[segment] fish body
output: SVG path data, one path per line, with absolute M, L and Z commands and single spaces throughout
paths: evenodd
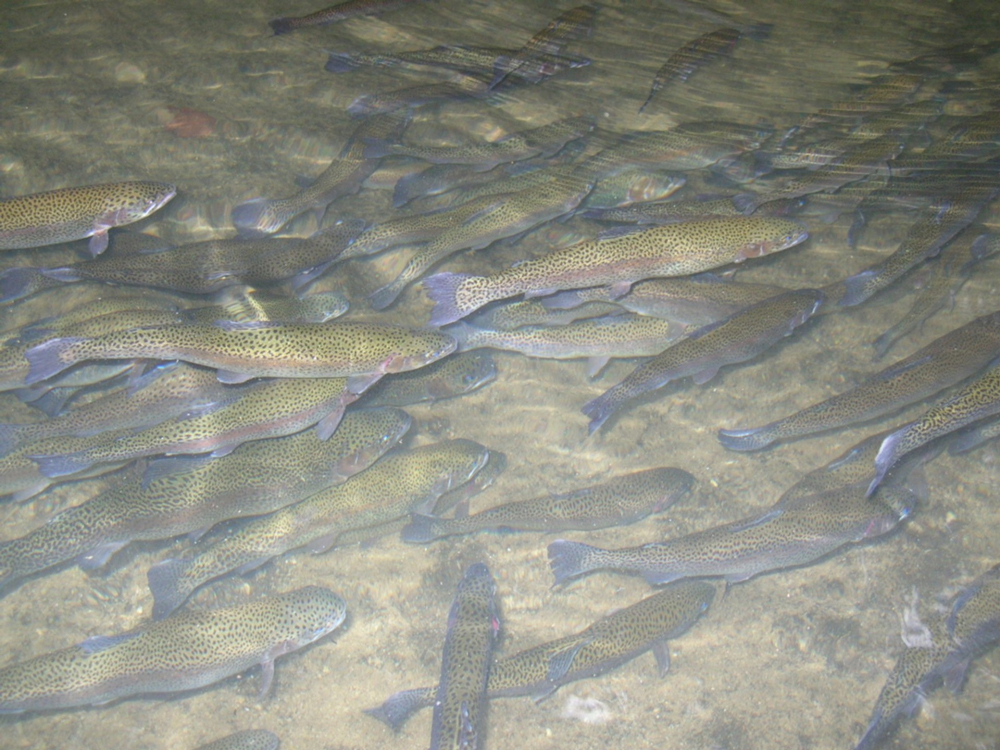
M 868 491 L 873 493 L 896 463 L 908 454 L 947 434 L 954 432 L 976 421 L 983 420 L 1000 413 L 1000 365 L 995 365 L 982 376 L 960 389 L 954 396 L 932 407 L 921 417 L 885 437 L 875 459 L 875 474 Z
M 277 750 L 279 743 L 279 738 L 273 733 L 267 730 L 244 730 L 229 735 L 204 745 L 199 746 L 196 750 Z
M 686 581 L 677 583 L 628 607 L 614 611 L 578 633 L 554 640 L 496 660 L 491 668 L 487 688 L 488 698 L 530 695 L 541 701 L 562 685 L 580 679 L 598 677 L 652 649 L 662 678 L 669 668 L 668 640 L 681 636 L 708 608 L 715 596 L 715 587 L 702 581 Z M 397 731 L 415 710 L 433 705 L 436 695 L 436 687 L 404 691 L 394 694 L 380 707 L 365 711 Z
M 346 0 L 302 17 L 283 17 L 272 20 L 270 25 L 276 36 L 297 30 L 314 26 L 324 25 L 362 16 L 377 15 L 410 5 L 421 0 Z
M 532 188 L 513 193 L 483 199 L 482 209 L 468 220 L 444 231 L 415 254 L 395 280 L 371 294 L 369 300 L 373 308 L 380 310 L 391 304 L 408 284 L 418 279 L 430 268 L 445 258 L 461 250 L 485 248 L 497 240 L 521 234 L 543 223 L 559 217 L 573 210 L 593 187 L 591 182 L 568 175 L 559 175 Z
M 186 612 L 167 620 L 118 635 L 92 638 L 76 646 L 41 655 L 0 669 L 0 712 L 15 713 L 107 704 L 119 699 L 151 693 L 174 693 L 206 686 L 260 664 L 263 670 L 263 694 L 271 686 L 275 659 L 315 641 L 337 628 L 347 615 L 344 599 L 325 588 L 309 586 L 300 589 L 231 607 Z
M 335 435 L 323 442 L 312 430 L 286 438 L 245 444 L 229 455 L 216 459 L 186 457 L 152 461 L 147 470 L 134 469 L 93 499 L 63 511 L 23 537 L 0 543 L 0 585 L 5 585 L 74 558 L 85 569 L 101 568 L 116 551 L 134 541 L 165 539 L 185 534 L 200 535 L 221 521 L 269 513 L 306 498 L 367 468 L 397 443 L 410 426 L 410 417 L 398 409 L 364 409 L 348 411 Z
M 729 264 L 783 250 L 802 242 L 809 236 L 800 224 L 780 218 L 731 217 L 682 224 L 655 226 L 623 234 L 614 234 L 568 247 L 538 259 L 527 261 L 490 276 L 473 276 L 449 273 L 438 274 L 426 280 L 425 287 L 436 304 L 431 316 L 431 325 L 441 325 L 461 319 L 489 302 L 523 293 L 530 297 L 541 296 L 563 290 L 608 285 L 619 297 L 628 291 L 633 283 L 646 278 L 691 275 Z
M 293 296 L 285 297 L 255 291 L 246 293 L 229 303 L 188 309 L 183 312 L 184 321 L 198 323 L 213 323 L 220 320 L 239 323 L 248 322 L 293 324 L 300 323 L 324 323 L 343 315 L 349 308 L 347 297 L 340 292 L 328 292 L 309 294 L 302 298 Z
M 864 485 L 855 485 L 782 503 L 758 515 L 671 540 L 618 550 L 606 550 L 579 543 L 559 540 L 549 545 L 549 558 L 557 584 L 594 570 L 611 569 L 642 575 L 649 584 L 661 584 L 688 577 L 722 576 L 728 583 L 742 582 L 765 572 L 811 563 L 846 545 L 886 534 L 911 513 L 916 503 L 916 495 L 905 488 L 889 488 L 876 499 L 866 498 Z
M 592 302 L 583 302 L 571 308 L 564 309 L 548 308 L 541 299 L 529 299 L 520 301 L 510 302 L 489 308 L 470 321 L 474 326 L 505 331 L 511 331 L 528 326 L 563 326 L 579 320 L 595 318 L 618 313 L 623 309 L 615 303 L 596 300 Z
M 450 356 L 425 368 L 384 378 L 365 392 L 365 406 L 405 406 L 460 396 L 478 389 L 492 382 L 496 377 L 496 366 L 488 352 L 473 352 Z
M 137 181 L 104 184 L 61 189 L 0 200 L 0 250 L 26 249 L 90 238 L 89 248 L 92 255 L 97 256 L 107 248 L 109 229 L 138 221 L 152 214 L 172 199 L 176 193 L 176 186 L 160 182 Z
M 810 319 L 822 303 L 823 295 L 816 290 L 805 289 L 790 291 L 747 307 L 723 320 L 703 327 L 669 347 L 656 357 L 641 365 L 622 381 L 583 407 L 582 412 L 591 418 L 589 429 L 592 434 L 626 402 L 652 390 L 660 389 L 671 381 L 690 375 L 696 384 L 702 384 L 713 378 L 722 366 L 748 361 L 762 353 Z
M 120 437 L 81 451 L 59 454 L 31 454 L 44 474 L 51 476 L 74 474 L 100 463 L 118 463 L 146 456 L 208 453 L 214 457 L 224 456 L 244 442 L 290 435 L 316 425 L 318 437 L 325 439 L 334 433 L 347 406 L 361 395 L 350 390 L 347 378 L 282 378 L 232 387 L 206 409 L 196 409 L 130 435 Z
M 489 95 L 488 84 L 479 76 L 464 76 L 456 80 L 413 86 L 395 90 L 359 96 L 347 108 L 348 113 L 355 118 L 392 115 L 402 110 L 409 110 L 424 105 L 438 102 L 482 99 Z
M 52 376 L 79 362 L 95 359 L 123 359 L 146 358 L 164 360 L 176 359 L 217 369 L 224 382 L 238 383 L 254 377 L 287 377 L 296 378 L 369 376 L 415 369 L 430 363 L 454 351 L 457 345 L 453 337 L 434 331 L 421 331 L 383 324 L 335 321 L 321 324 L 196 324 L 139 328 L 92 337 L 73 336 L 54 339 L 31 348 L 24 355 L 32 366 L 25 383 L 29 385 Z
M 735 206 L 730 198 L 702 200 L 695 199 L 660 202 L 645 202 L 613 208 L 589 210 L 582 215 L 599 220 L 623 223 L 650 224 L 665 224 L 696 220 L 703 220 L 717 216 L 738 216 L 743 214 Z
M 305 500 L 253 521 L 188 558 L 164 560 L 149 570 L 149 583 L 154 599 L 153 618 L 160 619 L 176 609 L 198 587 L 235 569 L 246 572 L 289 550 L 305 546 L 316 554 L 337 545 L 339 537 L 350 532 L 374 528 L 395 520 L 416 509 L 430 506 L 446 491 L 469 480 L 487 462 L 488 452 L 483 446 L 468 440 L 452 440 L 386 456 L 364 471 L 343 483 L 319 492 Z
M 662 512 L 689 491 L 694 482 L 694 477 L 682 469 L 660 468 L 637 472 L 612 479 L 605 483 L 563 494 L 551 495 L 499 505 L 475 514 L 450 519 L 427 515 L 414 515 L 413 522 L 401 532 L 403 541 L 422 543 L 445 536 L 472 533 L 490 529 L 502 531 L 543 531 L 590 530 L 634 523 L 653 513 Z
M 762 449 L 776 442 L 824 431 L 876 418 L 928 397 L 969 377 L 1000 357 L 1000 312 L 981 317 L 937 339 L 914 354 L 867 378 L 855 388 L 799 411 L 794 414 L 761 427 L 738 430 L 721 430 L 718 437 L 723 446 L 731 450 L 745 451 Z
M 711 61 L 729 54 L 733 51 L 742 34 L 739 29 L 723 28 L 705 34 L 687 43 L 670 56 L 655 76 L 649 95 L 639 110 L 641 114 L 652 100 L 655 94 L 672 81 L 685 81 L 699 68 Z
M 480 562 L 469 567 L 460 583 L 449 614 L 442 659 L 441 676 L 434 705 L 430 750 L 475 750 L 481 746 L 480 735 L 484 722 L 487 683 L 500 628 L 500 615 L 495 583 L 487 567 Z
M 910 73 L 893 73 L 873 78 L 864 89 L 851 99 L 820 110 L 806 117 L 800 125 L 800 132 L 806 132 L 819 125 L 828 124 L 854 127 L 862 118 L 894 108 L 906 102 L 923 83 L 923 76 Z
M 329 267 L 362 231 L 365 222 L 359 220 L 345 220 L 308 238 L 272 238 L 212 240 L 180 246 L 159 252 L 134 255 L 108 255 L 92 261 L 40 271 L 46 276 L 64 282 L 91 280 L 116 284 L 144 286 L 191 294 L 208 294 L 233 285 L 266 286 L 292 279 L 295 286 L 305 278 L 311 281 Z

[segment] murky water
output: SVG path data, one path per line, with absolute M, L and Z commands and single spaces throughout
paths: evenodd
M 0 14 L 0 189 L 5 197 L 65 186 L 130 179 L 158 179 L 179 185 L 178 199 L 137 228 L 180 242 L 232 235 L 229 211 L 243 199 L 294 194 L 297 176 L 314 177 L 337 155 L 356 125 L 345 109 L 358 95 L 442 80 L 442 74 L 402 68 L 365 68 L 346 76 L 323 72 L 327 52 L 409 51 L 444 44 L 521 44 L 570 4 L 562 2 L 460 2 L 436 0 L 385 15 L 271 37 L 268 20 L 317 8 L 284 3 L 98 2 L 7 3 Z M 538 706 L 525 697 L 491 703 L 486 748 L 846 748 L 854 745 L 901 646 L 899 617 L 916 587 L 925 616 L 935 612 L 935 600 L 996 563 L 996 444 L 970 454 L 937 458 L 926 470 L 930 499 L 898 534 L 808 567 L 766 575 L 731 588 L 690 632 L 672 643 L 672 670 L 661 681 L 648 654 L 601 678 L 572 683 Z M 505 654 L 579 630 L 612 609 L 629 605 L 650 592 L 642 580 L 602 572 L 555 591 L 546 558 L 547 535 L 481 535 L 410 546 L 390 536 L 368 546 L 286 555 L 252 575 L 209 585 L 189 606 L 207 606 L 317 582 L 335 589 L 349 602 L 349 625 L 330 638 L 278 661 L 275 690 L 258 701 L 254 672 L 192 694 L 1 720 L 0 748 L 186 748 L 239 729 L 264 726 L 280 735 L 283 748 L 404 748 L 428 743 L 431 712 L 420 714 L 397 736 L 361 712 L 397 690 L 434 683 L 438 676 L 447 612 L 463 569 L 486 561 L 499 583 Z M 817 319 L 767 354 L 699 386 L 683 381 L 624 411 L 592 438 L 579 407 L 631 372 L 634 362 L 620 360 L 591 382 L 584 363 L 535 360 L 498 352 L 498 382 L 463 398 L 413 407 L 414 444 L 464 436 L 507 454 L 510 468 L 473 507 L 585 486 L 615 475 L 659 465 L 684 467 L 699 479 L 694 493 L 660 516 L 629 527 L 566 536 L 609 548 L 639 544 L 741 518 L 769 506 L 805 472 L 825 464 L 864 437 L 922 413 L 919 405 L 893 418 L 752 454 L 727 453 L 714 438 L 717 428 L 760 424 L 839 392 L 875 370 L 868 344 L 905 313 L 915 296 L 908 278 L 865 305 Z M 476 101 L 420 109 L 406 139 L 454 143 L 499 135 L 581 112 L 616 130 L 661 129 L 692 120 L 764 121 L 787 127 L 807 113 L 850 96 L 852 86 L 930 48 L 1000 37 L 1000 8 L 985 2 L 802 3 L 758 1 L 712 5 L 743 23 L 774 23 L 767 42 L 742 41 L 733 56 L 658 94 L 644 115 L 636 114 L 657 69 L 674 49 L 719 24 L 665 2 L 610 0 L 601 9 L 593 38 L 569 45 L 593 64 L 487 103 Z M 96 576 L 70 566 L 31 579 L 0 600 L 0 664 L 140 625 L 152 609 L 145 574 L 151 564 L 189 547 L 182 542 L 130 546 Z M 850 214 L 830 224 L 808 217 L 808 244 L 747 265 L 738 278 L 795 287 L 822 287 L 894 251 L 912 219 L 906 213 L 877 216 L 855 250 L 845 243 Z M 885 747 L 996 748 L 1000 734 L 1000 653 L 977 659 L 962 694 L 937 691 L 917 720 L 905 722 Z M 316 288 L 347 291 L 353 318 L 421 325 L 431 306 L 417 287 L 384 315 L 368 310 L 363 297 L 399 272 L 404 255 L 393 252 L 336 268 Z M 1000 278 L 993 260 L 981 266 L 948 308 L 895 347 L 890 362 L 995 307 Z M 515 244 L 457 256 L 443 266 L 449 270 L 492 271 L 546 250 L 546 239 L 594 233 L 597 225 L 576 219 Z M 95 494 L 98 481 L 60 485 L 26 504 L 5 506 L 2 538 L 20 537 L 62 508 Z M 109 289 L 75 285 L 0 311 L 4 329 L 67 309 Z M 1000 75 L 1000 55 L 961 77 L 981 93 L 949 98 L 945 113 L 955 115 L 985 107 Z M 389 190 L 368 189 L 332 204 L 328 216 L 380 220 L 393 215 Z M 83 258 L 76 246 L 2 253 L 0 268 L 62 264 Z M 35 419 L 31 409 L 4 392 L 0 412 L 8 422 Z M 590 723 L 572 709 L 582 699 L 596 699 L 606 708 Z M 290 229 L 303 237 L 315 229 L 315 218 L 303 215 Z M 988 207 L 978 222 L 996 228 L 996 207 Z

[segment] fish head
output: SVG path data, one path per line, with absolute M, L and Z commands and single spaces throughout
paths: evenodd
M 775 218 L 773 219 L 762 219 L 762 221 L 770 221 L 774 224 L 772 232 L 768 232 L 764 238 L 756 242 L 752 242 L 747 244 L 740 256 L 741 260 L 749 258 L 761 257 L 790 248 L 805 241 L 809 235 L 805 227 L 799 223 L 784 219 Z
M 477 352 L 469 368 L 461 376 L 461 388 L 463 392 L 471 392 L 491 382 L 496 378 L 497 370 L 493 358 L 486 352 Z
M 405 351 L 401 349 L 388 356 L 384 361 L 381 369 L 385 373 L 395 373 L 414 370 L 432 363 L 456 351 L 458 343 L 454 336 L 438 331 L 415 332 L 415 335 Z
M 119 205 L 113 213 L 113 225 L 119 225 L 126 224 L 138 221 L 156 212 L 176 195 L 177 187 L 168 183 L 149 181 L 124 183 L 128 189 L 116 199 Z
M 345 621 L 347 611 L 346 603 L 342 597 L 326 588 L 318 586 L 307 586 L 282 596 L 285 609 L 284 622 L 289 626 L 285 642 L 291 650 L 300 648 L 313 642 L 333 631 Z

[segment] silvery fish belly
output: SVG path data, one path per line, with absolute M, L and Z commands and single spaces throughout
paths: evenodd
M 181 692 L 209 685 L 260 664 L 263 670 L 262 694 L 269 688 L 276 658 L 312 643 L 338 627 L 347 615 L 343 598 L 325 588 L 311 586 L 228 608 L 192 611 L 118 635 L 93 637 L 76 646 L 41 655 L 0 669 L 0 712 L 14 713 L 107 704 L 116 700 L 139 695 Z

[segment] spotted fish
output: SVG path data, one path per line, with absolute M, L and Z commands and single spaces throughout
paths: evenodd
M 634 523 L 653 513 L 662 512 L 689 491 L 695 478 L 684 470 L 668 467 L 637 472 L 612 479 L 605 483 L 563 494 L 550 495 L 499 505 L 476 514 L 453 518 L 414 514 L 411 524 L 402 531 L 402 541 L 421 543 L 446 536 L 471 533 L 491 529 L 501 531 L 543 531 L 590 530 Z
M 68 508 L 25 536 L 0 543 L 0 587 L 69 560 L 75 560 L 83 569 L 100 569 L 115 553 L 133 541 L 166 539 L 187 533 L 199 537 L 217 522 L 268 513 L 302 500 L 367 468 L 397 443 L 410 426 L 410 417 L 398 409 L 366 409 L 347 412 L 337 432 L 325 442 L 312 431 L 285 438 L 244 444 L 230 455 L 218 459 L 186 458 L 161 459 L 150 463 L 145 472 L 137 467 L 118 479 L 105 491 L 81 505 Z
M 495 380 L 497 372 L 495 363 L 488 352 L 473 352 L 449 356 L 424 368 L 384 378 L 366 391 L 363 403 L 368 406 L 405 406 L 460 396 L 483 387 Z
M 60 189 L 24 196 L 0 200 L 0 250 L 24 249 L 90 238 L 89 251 L 96 257 L 108 247 L 108 229 L 137 222 L 155 212 L 175 196 L 177 187 L 166 183 L 140 181 L 112 183 Z
M 524 293 L 528 297 L 541 296 L 562 290 L 610 285 L 615 297 L 624 295 L 635 282 L 647 278 L 691 275 L 729 264 L 783 250 L 803 242 L 809 236 L 804 228 L 795 222 L 777 218 L 732 217 L 681 224 L 656 226 L 622 234 L 613 234 L 562 249 L 536 260 L 530 260 L 490 276 L 475 276 L 451 273 L 436 274 L 425 281 L 425 288 L 436 304 L 431 316 L 431 325 L 442 325 L 461 319 L 489 302 Z
M 480 733 L 483 729 L 488 678 L 500 627 L 500 613 L 496 595 L 496 585 L 487 567 L 480 562 L 469 567 L 460 583 L 449 614 L 442 659 L 441 675 L 434 704 L 430 750 L 475 750 L 481 746 Z
M 748 361 L 765 351 L 810 319 L 822 303 L 823 296 L 818 290 L 802 289 L 784 293 L 748 307 L 719 322 L 710 324 L 679 340 L 656 357 L 641 365 L 623 380 L 600 396 L 584 405 L 582 412 L 591 419 L 589 429 L 592 434 L 626 402 L 652 390 L 660 389 L 671 381 L 690 375 L 697 385 L 710 381 L 722 366 Z
M 183 310 L 184 321 L 199 323 L 213 323 L 217 321 L 276 323 L 290 324 L 299 323 L 323 323 L 341 316 L 348 311 L 349 303 L 346 296 L 339 292 L 326 292 L 309 294 L 301 298 L 294 296 L 287 297 L 258 291 L 250 291 L 227 303 Z
M 238 530 L 203 549 L 196 550 L 194 557 L 164 560 L 151 568 L 148 578 L 154 601 L 153 618 L 160 619 L 181 605 L 192 592 L 200 586 L 235 569 L 242 573 L 249 572 L 284 552 L 304 546 L 313 553 L 321 553 L 336 545 L 343 534 L 364 529 L 372 530 L 371 536 L 379 535 L 378 527 L 418 509 L 430 507 L 446 491 L 469 480 L 487 462 L 488 452 L 483 446 L 468 440 L 453 440 L 388 455 L 363 472 L 343 483 L 322 491 L 301 502 L 252 521 Z
M 273 733 L 267 730 L 243 730 L 198 747 L 196 750 L 277 750 L 279 743 L 279 738 Z
M 774 443 L 874 419 L 931 396 L 966 379 L 1000 357 L 1000 312 L 981 317 L 937 339 L 914 354 L 867 378 L 855 388 L 799 411 L 794 414 L 761 427 L 735 430 L 719 430 L 719 440 L 727 449 L 742 451 L 760 450 Z
M 595 570 L 610 569 L 642 575 L 649 584 L 661 584 L 688 577 L 722 576 L 729 583 L 742 582 L 764 572 L 811 563 L 846 545 L 887 534 L 911 513 L 917 502 L 916 494 L 904 487 L 886 487 L 877 499 L 866 498 L 864 485 L 854 485 L 781 503 L 758 515 L 675 539 L 617 550 L 606 550 L 576 542 L 558 540 L 548 546 L 549 559 L 557 584 Z
M 723 28 L 707 33 L 684 45 L 671 55 L 655 76 L 649 95 L 638 111 L 642 114 L 657 92 L 672 81 L 686 81 L 696 70 L 714 59 L 720 58 L 732 53 L 742 34 L 739 29 Z
M 185 612 L 175 617 L 117 635 L 92 637 L 81 644 L 0 668 L 0 712 L 15 713 L 105 704 L 137 695 L 184 692 L 209 685 L 258 665 L 262 666 L 261 695 L 266 694 L 272 681 L 275 659 L 310 644 L 336 629 L 346 617 L 346 604 L 340 596 L 322 587 L 308 587 L 231 607 Z
M 661 678 L 669 671 L 670 662 L 668 641 L 678 637 L 688 630 L 708 608 L 714 599 L 715 587 L 702 581 L 686 581 L 673 584 L 663 590 L 628 607 L 614 611 L 579 633 L 554 640 L 496 660 L 490 670 L 486 691 L 489 698 L 529 695 L 541 702 L 559 687 L 575 680 L 596 677 L 606 673 L 650 650 L 655 656 Z M 399 692 L 390 697 L 382 706 L 365 711 L 397 731 L 415 710 L 434 705 L 437 687 L 429 687 Z
M 377 323 L 337 322 L 318 324 L 296 324 L 216 323 L 138 328 L 91 338 L 74 336 L 57 338 L 31 348 L 24 354 L 32 368 L 24 382 L 29 385 L 53 376 L 77 363 L 94 359 L 123 359 L 146 358 L 164 360 L 177 359 L 217 369 L 220 381 L 238 384 L 254 377 L 283 377 L 302 378 L 367 376 L 353 381 L 351 389 L 359 393 L 369 385 L 373 376 L 419 368 L 453 352 L 457 344 L 452 336 L 430 330 L 417 330 Z

